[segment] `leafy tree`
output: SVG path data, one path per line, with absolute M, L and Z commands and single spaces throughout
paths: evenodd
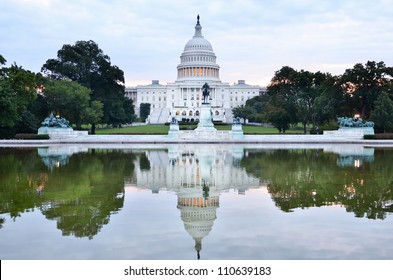
M 341 85 L 347 99 L 347 103 L 350 104 L 355 113 L 360 113 L 361 117 L 365 119 L 369 118 L 371 112 L 378 97 L 382 92 L 387 90 L 392 87 L 393 67 L 386 67 L 385 63 L 383 62 L 368 61 L 365 65 L 358 63 L 352 68 L 345 71 L 341 78 Z
M 36 93 L 35 74 L 22 68 L 14 63 L 14 64 L 9 67 L 4 67 L 0 68 L 0 134 L 4 137 L 12 137 L 16 131 L 16 127 L 21 120 L 21 114 L 27 110 L 29 105 L 36 97 Z M 7 61 L 0 55 L 0 64 L 3 65 Z
M 312 123 L 315 125 L 322 125 L 331 121 L 336 121 L 336 117 L 341 115 L 342 116 L 349 115 L 344 112 L 348 112 L 348 110 L 343 98 L 343 94 L 340 86 L 338 80 L 341 78 L 336 76 L 332 76 L 329 74 L 325 74 L 326 76 L 323 82 L 317 87 L 318 93 L 315 99 L 314 106 L 312 113 Z
M 50 59 L 42 66 L 42 72 L 52 79 L 60 80 L 61 79 L 68 79 L 75 81 L 92 90 L 91 101 L 101 101 L 103 105 L 103 109 L 104 113 L 101 121 L 110 124 L 116 124 L 125 122 L 130 119 L 129 112 L 124 110 L 124 105 L 127 101 L 124 92 L 124 73 L 117 66 L 111 65 L 109 56 L 105 55 L 95 42 L 91 41 L 78 41 L 73 45 L 65 45 L 58 51 L 56 59 Z M 92 123 L 92 133 L 95 134 L 95 123 Z
M 371 119 L 376 123 L 377 127 L 381 127 L 382 128 L 384 133 L 387 132 L 393 132 L 393 122 L 392 118 L 393 114 L 393 102 L 392 100 L 386 92 L 383 92 L 378 98 L 375 102 L 374 107 L 374 109 L 371 114 Z
M 266 107 L 266 117 L 267 121 L 271 122 L 281 132 L 285 132 L 289 127 L 291 123 L 297 123 L 298 119 L 296 109 L 296 103 L 297 83 L 296 85 L 297 72 L 292 68 L 288 66 L 283 66 L 280 70 L 276 71 L 274 76 L 272 79 L 270 84 L 267 89 L 267 94 L 271 97 Z
M 289 128 L 290 124 L 294 122 L 293 117 L 291 114 L 291 110 L 293 107 L 289 108 L 288 104 L 282 95 L 278 95 L 271 98 L 269 102 L 266 106 L 266 111 L 265 116 L 268 122 L 275 126 L 279 131 L 285 133 Z
M 303 128 L 305 135 L 307 132 L 306 127 L 310 122 L 316 125 L 316 121 L 315 116 L 317 98 L 321 95 L 321 93 L 326 85 L 325 81 L 329 75 L 321 72 L 314 73 L 307 71 L 302 70 L 297 73 L 296 82 L 296 103 L 297 115 L 299 119 L 303 124 Z
M 127 123 L 132 123 L 135 119 L 136 117 L 135 112 L 134 105 L 132 100 L 128 98 L 125 98 L 124 103 L 123 101 L 123 106 L 125 114 L 124 122 Z
M 14 94 L 11 87 L 10 86 L 5 80 L 0 78 L 0 127 L 11 127 L 15 126 L 18 121 L 19 117 L 17 110 L 17 105 L 14 101 Z
M 29 110 L 35 117 L 39 122 L 41 122 L 49 115 L 50 111 L 47 101 L 44 95 L 42 94 L 38 94 L 37 96 L 29 106 Z
M 149 103 L 141 103 L 140 106 L 140 117 L 145 120 L 149 115 L 150 114 L 150 110 L 151 104 Z
M 265 94 L 260 96 L 256 96 L 246 101 L 245 106 L 249 107 L 253 110 L 253 114 L 249 117 L 249 121 L 253 122 L 260 123 L 266 122 L 265 115 L 264 116 L 265 111 L 265 107 L 270 98 L 269 95 Z
M 243 119 L 245 123 L 246 119 L 252 119 L 256 112 L 255 111 L 252 107 L 243 105 L 240 105 L 232 110 L 234 117 L 244 118 Z
M 16 103 L 17 109 L 18 114 L 21 114 L 34 99 L 36 96 L 36 91 L 35 74 L 30 71 L 24 69 L 20 66 L 14 64 L 7 68 L 3 68 L 3 77 L 8 83 L 12 90 L 14 97 L 14 102 Z
M 103 116 L 103 106 L 102 102 L 98 101 L 92 101 L 89 107 L 86 107 L 81 113 L 81 119 L 82 119 L 84 123 L 98 123 L 99 121 Z
M 37 133 L 37 131 L 39 127 L 39 121 L 38 121 L 33 113 L 27 110 L 24 110 L 20 116 L 20 120 L 16 128 L 16 132 L 21 133 Z
M 0 56 L 0 65 L 4 65 L 6 63 L 6 59 L 1 55 Z
M 48 108 L 53 112 L 67 119 L 72 123 L 76 124 L 79 128 L 83 122 L 82 116 L 84 111 L 89 107 L 90 93 L 89 89 L 77 83 L 72 81 L 60 80 L 49 80 L 45 86 L 44 95 L 48 104 Z

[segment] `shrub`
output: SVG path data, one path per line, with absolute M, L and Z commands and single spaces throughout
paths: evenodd
M 371 140 L 393 140 L 393 133 L 379 133 L 381 134 L 369 135 L 364 135 L 364 139 Z
M 337 130 L 339 128 L 338 125 L 332 124 L 324 124 L 326 125 L 322 125 L 318 127 L 319 129 L 319 134 L 323 134 L 323 131 L 333 130 Z M 316 127 L 312 127 L 314 128 L 310 129 L 310 134 L 317 134 L 316 131 Z
M 49 135 L 47 134 L 30 134 L 18 133 L 20 134 L 16 134 L 15 137 L 16 139 L 33 140 L 45 140 L 49 139 Z

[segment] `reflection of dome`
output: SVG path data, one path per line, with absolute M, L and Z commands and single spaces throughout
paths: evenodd
M 206 80 L 206 78 L 210 78 L 212 80 L 219 80 L 219 67 L 216 63 L 216 56 L 213 50 L 212 46 L 209 41 L 204 38 L 201 31 L 202 27 L 199 21 L 199 14 L 197 18 L 197 23 L 195 27 L 195 33 L 192 39 L 187 42 L 181 55 L 181 63 L 177 66 L 178 70 L 178 79 L 198 79 L 202 78 Z
M 181 218 L 184 224 L 186 231 L 192 236 L 195 241 L 195 249 L 197 252 L 197 258 L 200 259 L 200 252 L 202 248 L 202 239 L 209 234 L 212 229 L 214 222 L 216 218 L 216 211 L 219 206 L 219 196 L 205 198 L 201 196 L 195 196 L 187 196 L 178 197 L 178 208 L 181 212 Z

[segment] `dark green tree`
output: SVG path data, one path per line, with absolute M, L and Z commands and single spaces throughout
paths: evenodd
M 359 113 L 363 119 L 369 118 L 375 102 L 380 94 L 385 91 L 392 88 L 393 67 L 387 67 L 384 62 L 369 61 L 364 65 L 358 63 L 352 68 L 345 71 L 341 78 L 341 84 L 343 91 L 346 95 L 347 103 L 352 107 L 353 113 Z
M 272 96 L 269 102 L 266 106 L 266 111 L 265 116 L 266 120 L 278 129 L 281 134 L 281 132 L 285 133 L 289 128 L 290 124 L 294 122 L 293 113 L 291 115 L 291 111 L 294 108 L 288 104 L 284 96 L 280 95 Z
M 307 124 L 312 123 L 315 127 L 316 123 L 315 115 L 317 98 L 320 96 L 324 86 L 326 86 L 325 81 L 329 75 L 321 72 L 314 73 L 307 71 L 302 70 L 297 72 L 296 83 L 296 107 L 297 115 L 299 119 L 303 125 L 303 129 L 305 134 L 307 133 Z
M 131 123 L 135 120 L 136 116 L 135 113 L 134 105 L 132 100 L 128 98 L 125 98 L 125 100 L 123 104 L 123 107 L 125 114 L 124 122 L 127 123 Z
M 92 101 L 88 107 L 87 107 L 82 111 L 80 116 L 83 121 L 83 123 L 88 124 L 94 123 L 98 123 L 99 121 L 103 116 L 103 104 L 99 101 Z
M 50 59 L 42 66 L 42 72 L 52 79 L 68 79 L 75 81 L 92 90 L 91 101 L 101 101 L 103 104 L 104 115 L 100 121 L 105 123 L 117 125 L 119 123 L 127 122 L 131 117 L 127 115 L 130 111 L 124 111 L 124 103 L 128 102 L 124 94 L 124 72 L 116 66 L 111 64 L 109 56 L 105 55 L 95 42 L 91 41 L 78 41 L 73 45 L 65 45 L 58 51 L 56 59 Z M 92 133 L 95 134 L 95 123 L 92 123 Z
M 144 120 L 148 117 L 150 113 L 150 109 L 151 105 L 150 103 L 141 103 L 140 106 L 140 118 Z
M 26 111 L 31 103 L 36 97 L 36 91 L 35 74 L 18 66 L 15 63 L 9 67 L 4 67 L 0 68 L 0 134 L 4 137 L 12 137 L 15 132 L 18 125 L 21 120 L 22 113 Z M 5 64 L 6 60 L 1 55 L 0 60 L 1 65 Z
M 16 103 L 14 101 L 14 94 L 11 87 L 10 86 L 8 82 L 3 79 L 0 78 L 0 127 L 7 128 L 13 127 L 17 124 L 19 117 Z
M 1 55 L 0 56 L 0 65 L 4 65 L 6 63 L 6 59 Z
M 288 129 L 290 125 L 298 122 L 298 118 L 296 110 L 297 92 L 297 71 L 288 66 L 283 66 L 280 70 L 276 71 L 267 89 L 267 94 L 271 97 L 266 107 L 266 120 L 274 125 L 280 132 L 284 132 Z
M 16 132 L 21 133 L 29 133 L 36 134 L 39 127 L 39 122 L 36 118 L 34 114 L 31 111 L 27 110 L 26 110 L 21 113 L 19 122 L 16 128 Z
M 245 123 L 247 118 L 248 120 L 252 119 L 256 112 L 252 107 L 244 105 L 240 105 L 240 106 L 233 108 L 232 112 L 233 112 L 234 117 L 237 117 L 242 118 L 244 123 Z
M 91 91 L 87 88 L 81 85 L 76 82 L 64 80 L 49 80 L 45 86 L 44 95 L 46 99 L 50 111 L 56 114 L 69 120 L 71 124 L 76 124 L 79 129 L 82 123 L 86 123 L 82 118 L 82 117 L 89 106 L 90 96 Z
M 339 81 L 340 77 L 327 74 L 323 82 L 317 86 L 318 94 L 315 99 L 314 106 L 312 113 L 312 123 L 315 125 L 322 125 L 331 122 L 336 122 L 336 118 L 339 116 L 344 116 L 348 115 L 348 110 L 351 111 L 346 105 L 344 101 L 342 90 L 338 81 Z
M 371 114 L 371 119 L 375 122 L 377 127 L 379 127 L 383 130 L 384 134 L 386 132 L 393 132 L 393 118 L 392 120 L 393 112 L 393 102 L 392 100 L 386 92 L 383 92 L 378 98 L 375 102 L 374 107 L 374 109 Z

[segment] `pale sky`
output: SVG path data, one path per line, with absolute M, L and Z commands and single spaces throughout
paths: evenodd
M 365 63 L 369 60 L 385 62 L 387 66 L 393 66 L 393 0 L 279 0 L 275 1 L 259 0 L 157 0 L 0 0 L 0 53 L 7 61 L 7 66 L 14 62 L 24 68 L 38 73 L 46 60 L 57 57 L 57 52 L 65 44 L 74 44 L 79 40 L 94 40 L 110 59 L 112 63 L 124 71 L 127 86 L 148 84 L 153 80 L 159 80 L 161 84 L 175 82 L 177 73 L 176 67 L 180 62 L 180 56 L 187 41 L 192 38 L 197 17 L 199 13 L 203 36 L 212 44 L 220 69 L 220 80 L 232 84 L 240 79 L 246 80 L 247 84 L 266 86 L 277 70 L 284 66 L 290 66 L 297 70 L 320 71 L 338 75 L 357 63 Z

